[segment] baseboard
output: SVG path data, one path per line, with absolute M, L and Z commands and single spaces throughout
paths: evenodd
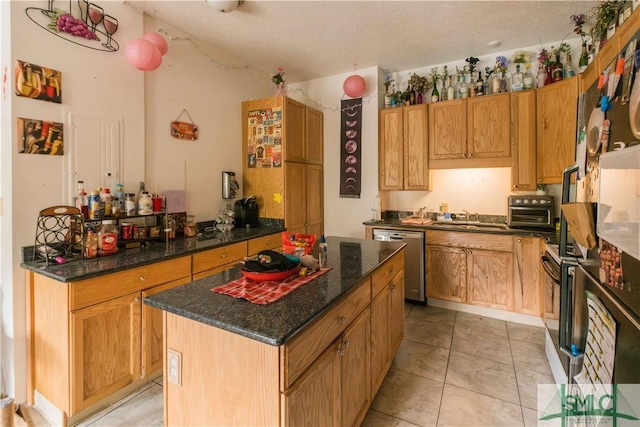
M 430 306 L 454 310 L 478 315 L 491 318 L 527 325 L 539 327 L 544 327 L 544 322 L 540 317 L 494 309 L 467 304 L 432 298 L 428 298 L 427 305 Z
M 36 390 L 34 392 L 34 403 L 33 407 L 40 413 L 51 426 L 66 426 L 66 414 L 58 408 L 45 397 Z

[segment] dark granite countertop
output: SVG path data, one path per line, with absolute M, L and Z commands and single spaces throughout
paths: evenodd
M 366 226 L 373 226 L 379 228 L 399 228 L 415 230 L 440 230 L 479 233 L 501 234 L 527 236 L 533 236 L 543 238 L 546 242 L 557 244 L 559 239 L 557 231 L 534 230 L 530 230 L 511 228 L 505 224 L 501 224 L 489 223 L 473 223 L 469 222 L 462 224 L 454 222 L 449 223 L 445 222 L 433 222 L 429 224 L 411 224 L 403 223 L 398 219 L 386 219 L 388 220 L 376 221 L 370 220 L 362 223 Z
M 337 237 L 326 237 L 329 248 L 328 264 L 332 270 L 287 295 L 275 302 L 267 305 L 257 305 L 246 300 L 212 292 L 211 288 L 225 284 L 241 276 L 238 266 L 212 276 L 144 298 L 144 303 L 148 305 L 275 346 L 283 345 L 348 293 L 378 266 L 402 248 L 405 243 L 395 242 L 387 242 Z
M 32 262 L 33 247 L 23 248 L 23 260 L 21 267 L 61 282 L 68 282 L 86 279 L 158 262 L 180 257 L 186 255 L 280 232 L 285 230 L 283 226 L 275 224 L 256 228 L 238 228 L 225 233 L 216 231 L 201 236 L 193 237 L 178 238 L 166 243 L 153 241 L 146 247 L 131 249 L 121 249 L 118 254 L 91 259 L 75 259 L 63 264 L 47 264 L 43 261 Z

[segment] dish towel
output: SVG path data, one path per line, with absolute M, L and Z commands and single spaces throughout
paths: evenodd
M 212 288 L 211 291 L 218 293 L 225 294 L 235 298 L 243 298 L 255 304 L 268 304 L 276 301 L 294 290 L 315 279 L 331 270 L 331 268 L 325 268 L 306 276 L 295 275 L 282 281 L 254 281 L 243 277 L 235 280 L 224 285 Z

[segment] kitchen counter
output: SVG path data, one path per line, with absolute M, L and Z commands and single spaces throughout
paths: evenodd
M 238 228 L 225 233 L 217 231 L 195 237 L 179 238 L 169 241 L 169 243 L 153 241 L 146 247 L 131 249 L 121 249 L 118 254 L 90 259 L 75 259 L 63 264 L 52 263 L 48 265 L 43 261 L 32 262 L 33 247 L 23 248 L 23 260 L 21 267 L 61 282 L 69 282 L 91 278 L 175 258 L 186 255 L 264 236 L 284 231 L 285 227 L 278 225 L 264 225 L 257 228 Z
M 493 223 L 488 224 L 482 223 L 466 223 L 462 224 L 454 222 L 438 222 L 434 221 L 430 223 L 420 224 L 403 223 L 398 219 L 392 219 L 377 221 L 371 220 L 363 222 L 364 226 L 379 228 L 399 228 L 411 230 L 433 230 L 454 231 L 476 233 L 501 234 L 539 237 L 550 243 L 557 243 L 559 238 L 557 232 L 553 231 L 515 229 L 502 224 L 498 227 Z
M 242 276 L 238 266 L 212 276 L 144 298 L 144 304 L 265 343 L 276 346 L 286 343 L 307 325 L 320 316 L 358 284 L 364 278 L 403 247 L 404 243 L 384 242 L 336 237 L 326 237 L 329 248 L 328 265 L 332 270 L 271 304 L 263 305 L 254 304 L 246 300 L 212 292 L 211 288 L 225 284 Z

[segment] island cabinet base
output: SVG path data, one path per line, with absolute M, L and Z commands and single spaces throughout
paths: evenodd
M 165 424 L 169 426 L 236 425 L 273 426 L 280 424 L 279 361 L 280 347 L 272 346 L 174 314 L 165 312 L 164 400 Z M 168 370 L 168 350 L 177 352 L 181 359 L 177 370 L 178 384 L 174 383 Z

